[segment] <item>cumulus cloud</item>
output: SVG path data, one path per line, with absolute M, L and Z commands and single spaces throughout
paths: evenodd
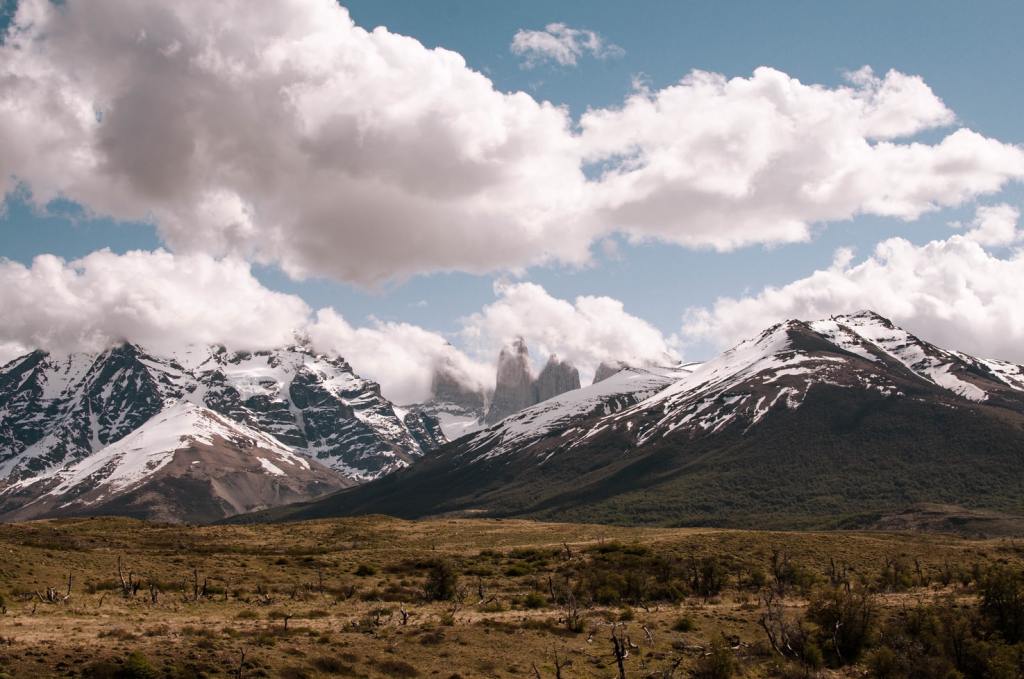
M 343 355 L 358 373 L 381 383 L 384 395 L 402 404 L 427 398 L 434 367 L 443 361 L 465 384 L 480 387 L 493 383 L 493 368 L 473 360 L 451 345 L 439 334 L 409 324 L 378 322 L 369 327 L 354 327 L 330 307 L 313 312 L 299 297 L 269 290 L 252 275 L 249 264 L 235 259 L 216 259 L 207 255 L 177 255 L 162 251 L 135 251 L 120 255 L 103 250 L 69 262 L 52 255 L 39 255 L 30 266 L 0 259 L 0 308 L 4 308 L 4 321 L 0 326 L 0 364 L 38 348 L 59 353 L 82 351 L 96 352 L 123 341 L 140 344 L 159 355 L 170 355 L 191 344 L 223 344 L 236 351 L 274 348 L 294 343 L 297 333 L 308 336 L 317 350 Z
M 494 356 L 500 347 L 519 335 L 526 340 L 536 362 L 544 362 L 551 353 L 571 361 L 588 377 L 601 361 L 624 361 L 636 365 L 648 363 L 664 364 L 679 358 L 672 338 L 667 338 L 656 328 L 647 322 L 626 312 L 621 301 L 605 296 L 579 296 L 573 302 L 551 296 L 542 286 L 527 282 L 511 284 L 500 282 L 495 285 L 496 301 L 462 320 L 461 337 L 469 350 L 480 356 Z
M 337 353 L 346 357 L 359 372 L 379 382 L 385 396 L 399 404 L 420 402 L 428 398 L 435 367 L 444 364 L 449 374 L 468 386 L 478 390 L 493 388 L 494 368 L 490 362 L 476 361 L 450 344 L 439 334 L 411 324 L 379 321 L 368 327 L 353 327 L 336 311 L 328 308 L 318 311 L 307 332 L 315 347 L 321 351 Z
M 294 340 L 293 333 L 304 325 L 310 311 L 301 298 L 268 290 L 252 274 L 248 264 L 237 260 L 218 260 L 206 255 L 181 256 L 162 251 L 134 251 L 120 256 L 104 249 L 69 262 L 52 255 L 38 255 L 29 266 L 9 260 L 0 260 L 0 306 L 4 311 L 0 332 L 0 349 L 8 359 L 35 347 L 57 352 L 96 351 L 125 340 L 144 344 L 158 352 L 173 351 L 188 343 L 223 343 L 243 350 L 282 345 Z
M 222 344 L 236 350 L 270 349 L 293 343 L 297 333 L 308 337 L 316 350 L 344 356 L 358 373 L 380 383 L 385 396 L 399 404 L 427 400 L 436 366 L 444 365 L 447 372 L 468 386 L 481 390 L 493 388 L 497 350 L 515 335 L 525 337 L 539 362 L 553 352 L 591 372 L 600 361 L 663 362 L 677 357 L 671 341 L 651 325 L 627 313 L 620 301 L 606 297 L 582 296 L 571 302 L 553 297 L 540 286 L 532 283 L 496 284 L 497 301 L 462 320 L 461 348 L 452 345 L 442 334 L 406 323 L 375 320 L 365 326 L 354 326 L 332 307 L 313 311 L 297 296 L 269 290 L 252 274 L 249 263 L 233 258 L 219 259 L 204 254 L 184 255 L 161 251 L 134 251 L 121 255 L 103 249 L 71 262 L 52 255 L 40 255 L 29 265 L 0 259 L 0 308 L 5 309 L 0 331 L 0 364 L 36 348 L 57 352 L 98 351 L 123 341 L 138 343 L 157 354 L 170 355 L 191 344 Z
M 1006 204 L 999 204 L 990 206 L 979 206 L 976 210 L 974 219 L 968 224 L 953 223 L 953 227 L 970 229 L 964 234 L 967 239 L 973 240 L 984 246 L 1007 246 L 1021 239 L 1024 234 L 1017 228 L 1020 215 L 1019 208 Z
M 510 46 L 512 53 L 524 58 L 523 67 L 532 68 L 545 61 L 552 61 L 563 66 L 575 66 L 579 58 L 587 54 L 602 59 L 623 56 L 625 51 L 620 47 L 607 41 L 599 34 L 591 30 L 572 28 L 563 23 L 550 23 L 542 30 L 531 30 L 521 29 L 516 32 Z
M 416 40 L 379 29 L 369 32 L 354 25 L 346 10 L 332 0 L 273 0 L 254 9 L 247 0 L 174 2 L 21 0 L 0 56 L 0 193 L 24 181 L 38 204 L 62 196 L 120 220 L 154 220 L 166 242 L 179 252 L 235 253 L 261 262 L 277 262 L 293 276 L 317 274 L 366 283 L 433 270 L 485 271 L 552 260 L 579 262 L 586 259 L 588 239 L 580 234 L 573 213 L 584 186 L 566 111 L 522 93 L 503 94 L 454 52 L 426 48 Z M 566 238 L 551 238 L 556 222 Z
M 711 308 L 690 309 L 684 321 L 683 335 L 691 340 L 708 340 L 722 348 L 741 338 L 752 336 L 774 322 L 786 319 L 810 320 L 870 308 L 914 333 L 941 346 L 983 356 L 1024 363 L 1024 251 L 1018 250 L 1005 257 L 994 256 L 973 238 L 957 235 L 918 246 L 898 237 L 880 242 L 871 256 L 856 264 L 850 250 L 840 250 L 831 266 L 782 287 L 767 287 L 754 296 L 718 299 Z
M 927 212 L 999 190 L 1009 180 L 1024 177 L 1024 151 L 961 127 L 934 144 L 895 140 L 952 123 L 955 116 L 920 78 L 891 71 L 880 78 L 867 68 L 850 75 L 848 85 L 835 88 L 807 85 L 775 69 L 758 68 L 751 78 L 728 78 L 712 73 L 694 72 L 675 85 L 657 91 L 639 90 L 619 109 L 594 109 L 581 116 L 581 142 L 587 159 L 600 165 L 619 158 L 599 177 L 605 203 L 597 208 L 600 218 L 637 239 L 655 238 L 684 245 L 727 249 L 750 244 L 807 240 L 812 224 L 871 214 L 912 220 Z
M 955 116 L 918 76 L 860 70 L 842 87 L 811 86 L 773 69 L 761 68 L 745 79 L 696 71 L 666 89 L 634 91 L 620 107 L 592 109 L 575 122 L 567 111 L 522 92 L 503 93 L 455 53 L 380 29 L 363 30 L 332 0 L 272 0 L 254 9 L 245 0 L 158 2 L 127 0 L 21 0 L 0 54 L 0 194 L 23 184 L 40 206 L 59 196 L 78 203 L 94 214 L 153 222 L 171 249 L 278 264 L 293 276 L 317 275 L 366 284 L 444 269 L 486 273 L 554 262 L 578 265 L 589 261 L 591 246 L 615 232 L 696 247 L 727 248 L 807 239 L 812 224 L 867 214 L 909 218 L 993 192 L 1024 175 L 1024 150 L 962 127 L 929 144 L 912 135 L 955 123 Z M 580 51 L 594 41 L 577 34 Z

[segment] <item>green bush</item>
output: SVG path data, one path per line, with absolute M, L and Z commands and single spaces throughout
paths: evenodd
M 672 627 L 674 631 L 683 633 L 695 631 L 696 627 L 696 624 L 692 618 L 688 616 L 682 616 L 675 621 Z
M 440 559 L 430 563 L 424 589 L 424 593 L 427 600 L 435 601 L 442 600 L 450 600 L 454 598 L 457 592 L 458 576 L 453 565 L 448 560 Z
M 1020 572 L 1003 566 L 996 566 L 989 569 L 982 577 L 979 584 L 979 591 L 981 598 L 980 611 L 994 630 L 999 633 L 1007 643 L 1013 644 L 1024 640 L 1024 579 Z
M 711 645 L 710 652 L 702 657 L 695 669 L 694 676 L 700 679 L 731 679 L 737 671 L 737 663 L 732 649 L 721 639 L 715 639 Z
M 359 564 L 354 573 L 357 576 L 363 577 L 376 575 L 377 570 L 374 566 L 367 564 Z
M 817 646 L 828 651 L 830 663 L 838 666 L 855 663 L 862 653 L 871 643 L 875 635 L 876 615 L 876 606 L 872 596 L 865 590 L 857 591 L 842 587 L 818 591 L 812 598 L 807 610 L 807 618 L 819 627 Z

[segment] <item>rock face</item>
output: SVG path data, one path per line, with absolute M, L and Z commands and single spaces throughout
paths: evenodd
M 445 442 L 455 440 L 480 428 L 487 411 L 490 393 L 467 385 L 465 376 L 460 376 L 453 366 L 443 363 L 435 367 L 431 388 L 431 397 L 425 402 L 406 406 L 409 414 L 425 418 L 430 422 L 435 422 Z
M 310 458 L 335 471 L 334 482 L 355 483 L 377 478 L 407 465 L 446 440 L 436 419 L 427 415 L 398 413 L 374 382 L 359 377 L 341 357 L 319 354 L 303 343 L 270 351 L 240 352 L 218 347 L 189 347 L 172 356 L 157 356 L 136 345 L 126 343 L 98 353 L 57 356 L 37 350 L 0 367 L 0 501 L 17 483 L 54 478 L 65 469 L 96 457 L 180 403 L 194 405 L 275 441 L 286 450 Z M 291 485 L 292 493 L 281 491 L 280 498 L 297 497 L 300 487 L 309 489 L 337 487 L 330 484 Z M 256 494 L 246 506 L 264 505 L 259 484 L 242 484 Z M 20 501 L 26 501 L 28 489 L 40 490 L 46 484 L 21 484 L 16 492 Z
M 487 395 L 484 391 L 474 389 L 468 386 L 458 377 L 450 366 L 442 364 L 437 367 L 432 378 L 431 391 L 431 400 L 441 403 L 448 403 L 470 412 L 484 412 L 487 404 Z
M 627 367 L 624 363 L 617 361 L 613 361 L 611 362 L 601 362 L 595 372 L 592 384 L 596 384 L 607 379 Z
M 489 424 L 499 421 L 507 416 L 537 403 L 529 361 L 529 351 L 523 338 L 517 338 L 510 346 L 502 349 L 499 355 L 494 395 L 484 422 Z
M 531 371 L 527 345 L 522 338 L 517 338 L 509 346 L 502 349 L 499 355 L 494 395 L 484 421 L 488 424 L 492 424 L 524 409 L 555 396 L 580 387 L 579 374 L 576 368 L 552 355 L 539 376 L 534 380 Z
M 560 361 L 556 356 L 552 355 L 534 383 L 535 389 L 535 402 L 538 403 L 552 398 L 568 391 L 579 389 L 580 385 L 579 371 L 568 362 Z

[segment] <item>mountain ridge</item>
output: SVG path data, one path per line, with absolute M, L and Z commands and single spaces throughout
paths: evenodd
M 654 393 L 630 392 L 619 408 L 600 397 L 590 409 L 553 421 L 544 414 L 592 394 L 614 377 L 523 411 L 491 427 L 444 446 L 417 465 L 382 480 L 309 503 L 263 513 L 262 520 L 296 519 L 365 513 L 387 513 L 409 518 L 447 513 L 568 520 L 775 527 L 834 527 L 858 514 L 899 510 L 913 503 L 932 502 L 1019 513 L 1024 474 L 1024 390 L 1015 382 L 1021 367 L 943 350 L 916 337 L 871 311 L 808 322 L 796 320 L 781 323 L 672 379 Z

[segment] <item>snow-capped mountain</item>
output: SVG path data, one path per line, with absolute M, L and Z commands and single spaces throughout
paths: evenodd
M 171 521 L 207 521 L 318 496 L 353 483 L 305 456 L 296 453 L 275 438 L 201 406 L 179 400 L 147 420 L 141 426 L 95 453 L 64 467 L 10 484 L 0 496 L 0 516 L 16 520 L 67 514 L 116 514 Z
M 37 479 L 50 479 L 101 453 L 115 454 L 110 448 L 157 417 L 184 403 L 204 408 L 261 435 L 268 436 L 290 452 L 312 458 L 334 471 L 343 484 L 373 479 L 407 465 L 427 451 L 446 441 L 437 421 L 427 414 L 399 412 L 381 395 L 378 384 L 358 376 L 342 358 L 316 353 L 302 343 L 273 351 L 233 352 L 220 347 L 187 349 L 168 357 L 157 356 L 136 345 L 124 344 L 96 354 L 51 355 L 38 350 L 0 367 L 0 477 L 6 485 Z M 138 454 L 163 454 L 166 450 L 144 451 Z
M 942 349 L 918 338 L 871 311 L 809 322 L 788 320 L 708 361 L 658 373 L 626 369 L 587 388 L 564 393 L 446 446 L 417 465 L 385 479 L 270 516 L 304 517 L 373 511 L 412 516 L 458 511 L 566 519 L 779 526 L 834 525 L 925 501 L 1019 512 L 1024 485 L 1024 367 Z

